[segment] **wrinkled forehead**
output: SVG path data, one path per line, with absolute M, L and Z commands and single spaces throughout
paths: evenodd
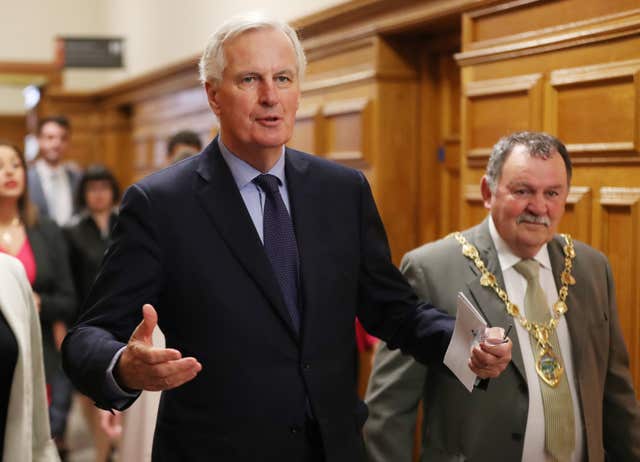
M 292 60 L 291 63 L 295 71 L 299 71 L 295 47 L 290 38 L 284 31 L 274 26 L 267 25 L 263 26 L 258 26 L 246 29 L 230 37 L 226 38 L 222 44 L 222 52 L 224 64 L 222 72 L 226 70 L 229 64 L 230 58 L 247 58 L 258 59 L 271 53 L 277 45 L 285 45 L 291 53 Z M 264 54 L 250 56 L 247 52 L 247 41 L 255 38 L 259 46 L 265 50 Z M 237 46 L 239 42 L 243 42 L 244 47 Z

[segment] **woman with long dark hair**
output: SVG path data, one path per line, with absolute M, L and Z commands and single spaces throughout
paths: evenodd
M 0 252 L 16 257 L 22 264 L 33 291 L 33 296 L 39 315 L 41 327 L 46 381 L 50 396 L 50 417 L 51 431 L 60 449 L 64 450 L 63 438 L 66 427 L 66 418 L 70 405 L 71 385 L 61 369 L 60 346 L 66 330 L 65 326 L 75 315 L 76 299 L 68 259 L 66 243 L 61 231 L 53 221 L 43 217 L 38 217 L 37 210 L 29 200 L 26 184 L 26 163 L 22 152 L 15 146 L 10 143 L 0 141 Z

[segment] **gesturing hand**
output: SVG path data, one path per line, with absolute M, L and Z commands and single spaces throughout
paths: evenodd
M 183 358 L 178 350 L 167 348 L 155 348 L 152 343 L 152 333 L 157 324 L 158 316 L 152 305 L 146 304 L 142 307 L 143 315 L 143 320 L 136 328 L 130 338 L 128 343 L 121 356 L 115 370 L 115 376 L 118 383 L 128 389 L 154 391 L 165 390 L 177 387 L 193 379 L 203 367 L 194 357 Z

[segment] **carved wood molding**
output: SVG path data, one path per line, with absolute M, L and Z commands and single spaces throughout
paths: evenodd
M 361 83 L 369 81 L 373 81 L 377 78 L 378 74 L 374 69 L 368 69 L 333 77 L 317 78 L 313 80 L 305 81 L 301 84 L 301 89 L 302 93 L 306 93 L 352 84 Z
M 564 32 L 573 31 L 579 28 L 586 28 L 595 25 L 601 24 L 608 21 L 614 21 L 635 16 L 640 10 L 640 9 L 634 9 L 577 21 L 573 21 L 569 23 L 555 25 L 534 30 L 491 39 L 471 41 L 464 44 L 471 49 L 482 49 L 512 42 L 517 42 L 553 34 L 559 34 Z M 491 15 L 512 9 L 522 7 L 536 3 L 540 3 L 545 0 L 518 0 L 511 2 L 502 4 L 481 10 L 472 11 L 466 14 L 471 19 L 475 19 L 484 16 Z
M 320 112 L 320 104 L 307 104 L 297 110 L 296 116 L 296 120 L 304 120 L 311 119 L 317 116 Z
M 344 100 L 340 100 L 326 103 L 322 108 L 322 114 L 327 117 L 352 113 L 360 113 L 364 111 L 369 102 L 369 98 L 355 98 L 357 99 Z
M 480 184 L 467 184 L 464 186 L 463 195 L 464 199 L 468 202 L 478 202 L 482 203 L 483 199 L 480 188 Z
M 506 2 L 502 0 L 398 0 L 394 1 L 382 0 L 355 0 L 302 18 L 292 22 L 292 26 L 299 31 L 306 51 L 312 56 L 316 51 L 324 48 L 337 46 L 341 43 L 381 34 L 388 34 L 420 28 L 447 18 L 457 20 L 458 16 L 464 12 Z
M 529 103 L 528 126 L 535 130 L 540 129 L 542 121 L 542 89 L 543 75 L 539 73 L 504 78 L 492 79 L 472 82 L 468 82 L 465 86 L 464 91 L 464 104 L 467 105 L 467 113 L 475 98 L 518 93 L 525 93 Z M 492 151 L 492 146 L 475 146 L 477 147 L 468 148 L 466 152 L 467 162 L 469 167 L 483 167 L 486 163 Z M 470 134 L 468 138 L 473 146 Z M 468 126 L 465 130 L 469 130 Z
M 582 46 L 586 44 L 606 41 L 622 37 L 640 34 L 640 9 L 629 12 L 622 17 L 611 17 L 607 16 L 591 21 L 587 25 L 574 23 L 558 29 L 557 33 L 546 36 L 540 36 L 536 31 L 532 31 L 532 38 L 506 44 L 495 45 L 463 52 L 454 55 L 459 64 L 463 66 L 508 59 L 558 50 L 573 47 Z
M 640 71 L 640 59 L 629 60 L 611 63 L 556 70 L 551 72 L 549 81 L 551 86 L 556 87 L 573 84 L 626 77 L 632 79 L 634 75 Z
M 629 207 L 637 204 L 640 200 L 640 188 L 607 187 L 600 188 L 600 204 L 603 206 L 624 206 Z
M 468 82 L 465 88 L 465 95 L 469 98 L 489 95 L 502 94 L 527 91 L 531 90 L 542 79 L 542 74 L 537 73 L 535 74 L 523 75 L 512 77 L 479 81 L 473 82 Z
M 557 111 L 558 107 L 558 93 L 573 85 L 584 85 L 593 84 L 594 86 L 606 84 L 607 81 L 623 79 L 633 86 L 636 100 L 640 95 L 640 59 L 635 59 L 610 63 L 554 70 L 550 74 L 547 95 L 547 129 L 552 133 L 558 133 Z M 573 158 L 574 163 L 583 164 L 603 163 L 607 164 L 626 163 L 640 163 L 640 106 L 634 104 L 635 120 L 633 130 L 634 136 L 625 141 L 580 143 L 572 143 L 568 139 L 565 146 L 573 154 L 579 154 Z
M 577 204 L 586 196 L 590 194 L 592 188 L 585 186 L 571 186 L 567 199 L 567 204 L 573 205 Z

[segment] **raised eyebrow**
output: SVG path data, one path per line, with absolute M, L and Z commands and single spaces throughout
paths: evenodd
M 513 182 L 509 184 L 509 187 L 514 188 L 522 188 L 533 189 L 531 185 L 525 182 Z
M 291 69 L 284 69 L 274 73 L 275 76 L 279 76 L 284 75 L 291 77 L 293 77 L 295 76 L 295 72 Z

